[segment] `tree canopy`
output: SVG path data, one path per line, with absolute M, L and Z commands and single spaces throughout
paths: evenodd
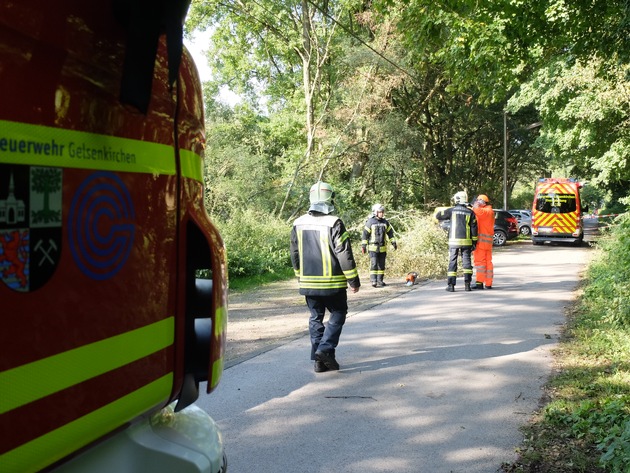
M 394 209 L 430 208 L 447 202 L 457 190 L 491 195 L 497 207 L 506 184 L 509 196 L 517 183 L 533 187 L 533 179 L 562 170 L 597 187 L 613 201 L 628 203 L 630 174 L 630 90 L 627 82 L 630 77 L 630 3 L 626 0 L 529 1 L 517 0 L 472 1 L 428 0 L 193 0 L 187 22 L 187 30 L 212 29 L 207 60 L 214 76 L 205 86 L 207 119 L 208 209 L 224 217 L 240 206 L 250 206 L 288 221 L 306 209 L 308 187 L 318 179 L 329 181 L 338 191 L 338 205 L 350 219 L 362 218 L 375 201 Z M 221 104 L 218 92 L 224 86 L 241 96 L 241 102 L 233 107 Z

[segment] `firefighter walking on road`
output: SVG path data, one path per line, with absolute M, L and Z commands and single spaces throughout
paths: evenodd
M 372 215 L 366 222 L 363 230 L 361 246 L 363 254 L 369 251 L 370 263 L 370 279 L 372 287 L 383 287 L 387 284 L 383 281 L 386 265 L 387 247 L 387 243 L 390 242 L 395 250 L 397 250 L 397 243 L 394 237 L 394 231 L 392 226 L 384 217 L 384 206 L 380 204 L 374 204 L 372 207 Z
M 484 289 L 484 284 L 486 289 L 491 289 L 493 282 L 493 266 L 492 255 L 494 234 L 495 214 L 490 204 L 490 200 L 486 194 L 480 194 L 472 206 L 477 220 L 478 228 L 478 239 L 476 247 L 473 253 L 474 265 L 476 273 L 476 282 L 472 289 Z
M 435 218 L 439 220 L 450 220 L 450 226 L 448 234 L 449 256 L 449 264 L 447 272 L 447 284 L 446 291 L 453 292 L 456 285 L 458 258 L 461 253 L 465 287 L 465 291 L 470 291 L 473 271 L 471 254 L 474 249 L 477 242 L 477 223 L 475 215 L 472 209 L 467 204 L 468 197 L 466 191 L 460 191 L 453 196 L 454 206 L 441 211 L 436 214 Z
M 340 368 L 335 355 L 348 310 L 347 297 L 347 286 L 354 293 L 359 291 L 360 281 L 352 250 L 350 238 L 342 220 L 334 215 L 333 188 L 327 183 L 319 181 L 310 188 L 310 207 L 308 213 L 298 218 L 294 223 L 291 235 L 290 250 L 292 265 L 299 280 L 299 293 L 305 296 L 306 303 L 310 311 L 309 328 L 311 343 L 311 360 L 315 361 L 314 370 L 319 373 Z M 323 321 L 327 309 L 331 313 L 326 325 Z

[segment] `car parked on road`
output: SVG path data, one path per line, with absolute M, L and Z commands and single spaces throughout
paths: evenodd
M 519 233 L 517 219 L 507 211 L 499 209 L 494 209 L 495 213 L 495 221 L 493 241 L 493 246 L 504 246 L 508 241 L 518 237 Z M 440 227 L 447 231 L 450 227 L 450 220 L 438 221 Z M 442 210 L 443 210 L 449 207 L 437 207 L 433 215 Z
M 532 217 L 531 210 L 513 209 L 508 212 L 517 218 L 517 222 L 518 230 L 521 235 L 526 236 L 531 235 Z

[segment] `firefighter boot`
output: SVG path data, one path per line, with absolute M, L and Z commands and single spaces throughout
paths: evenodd
M 471 291 L 471 286 L 470 282 L 465 282 L 465 291 Z
M 446 286 L 446 291 L 449 292 L 454 292 L 454 285 L 452 284 L 448 284 L 447 288 Z
M 483 290 L 484 288 L 484 286 L 482 282 L 476 282 L 472 289 L 479 290 Z

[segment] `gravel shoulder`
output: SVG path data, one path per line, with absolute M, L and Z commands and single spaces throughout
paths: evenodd
M 297 278 L 285 281 L 272 283 L 246 291 L 229 293 L 229 314 L 226 350 L 226 369 L 294 339 L 308 334 L 308 321 L 309 313 L 303 296 L 299 295 Z M 406 286 L 404 277 L 385 279 L 387 286 L 382 288 L 371 288 L 368 275 L 361 275 L 362 285 L 358 293 L 348 292 L 349 318 L 422 285 L 422 281 L 413 286 Z

